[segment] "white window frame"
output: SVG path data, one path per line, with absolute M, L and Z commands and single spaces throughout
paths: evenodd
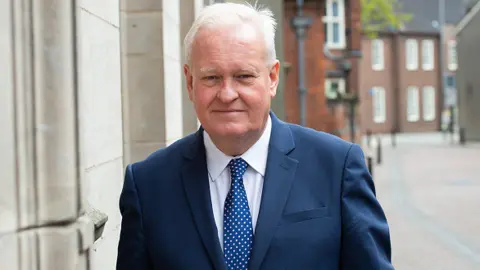
M 385 123 L 386 119 L 386 95 L 385 88 L 381 87 L 372 87 L 372 105 L 373 113 L 372 111 L 373 119 L 374 123 Z
M 436 91 L 434 87 L 432 86 L 424 86 L 422 90 L 422 108 L 423 120 L 426 121 L 434 121 L 436 117 Z
M 407 115 L 407 121 L 410 122 L 415 122 L 419 121 L 420 117 L 420 113 L 419 94 L 419 88 L 415 86 L 409 86 L 407 89 L 407 105 L 406 109 Z
M 458 67 L 458 63 L 457 46 L 457 41 L 455 40 L 449 40 L 447 44 L 447 51 L 448 67 L 450 71 L 456 71 Z
M 327 26 L 327 32 L 325 33 L 326 39 L 327 47 L 331 49 L 343 49 L 346 47 L 345 22 L 345 7 L 344 0 L 326 0 L 325 3 L 326 15 L 322 19 L 323 23 Z M 333 42 L 333 27 L 334 23 L 338 23 L 339 27 L 339 38 L 338 42 Z M 333 5 L 334 1 L 338 3 L 338 17 L 333 17 Z
M 333 99 L 337 97 L 337 95 L 334 96 L 333 93 L 329 93 L 329 91 L 327 91 L 331 88 L 331 84 L 335 82 L 339 83 L 338 84 L 338 92 L 344 94 L 346 93 L 345 84 L 345 79 L 339 78 L 328 78 L 326 79 L 325 80 L 325 95 L 329 98 Z
M 434 41 L 431 39 L 424 39 L 426 40 L 422 40 L 422 69 L 426 71 L 430 71 L 434 69 L 435 63 L 435 50 Z
M 384 69 L 384 41 L 380 39 L 375 39 L 371 41 L 371 49 L 372 59 L 371 57 L 372 65 L 372 69 L 376 71 L 379 71 Z
M 405 43 L 405 54 L 406 66 L 407 70 L 418 70 L 419 63 L 418 54 L 418 41 L 415 39 L 407 39 Z

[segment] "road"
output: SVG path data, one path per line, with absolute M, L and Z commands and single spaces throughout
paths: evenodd
M 391 230 L 393 261 L 396 269 L 430 270 L 435 269 L 458 270 L 480 269 L 480 144 L 462 146 L 446 142 L 441 134 L 420 134 L 418 135 L 405 135 L 398 138 L 397 147 L 393 148 L 387 138 L 382 139 L 382 163 L 374 167 L 373 173 L 378 197 L 386 213 Z

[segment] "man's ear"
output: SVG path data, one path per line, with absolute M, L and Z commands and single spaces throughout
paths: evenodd
M 271 66 L 269 75 L 270 81 L 269 89 L 271 97 L 274 97 L 276 94 L 277 88 L 279 83 L 279 79 L 280 73 L 279 74 L 280 68 L 280 62 L 277 60 L 275 60 L 274 64 Z
M 184 66 L 184 72 L 186 83 L 187 90 L 188 92 L 189 98 L 193 103 L 193 76 L 189 66 L 186 63 Z

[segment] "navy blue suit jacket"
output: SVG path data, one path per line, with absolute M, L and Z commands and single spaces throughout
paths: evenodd
M 252 255 L 248 269 L 292 269 L 297 270 L 330 269 L 374 270 L 392 269 L 389 230 L 384 212 L 376 198 L 374 184 L 366 166 L 363 153 L 360 147 L 328 134 L 282 122 L 272 113 L 272 130 L 261 206 L 255 233 Z M 211 206 L 205 151 L 201 129 L 196 133 L 188 136 L 163 149 L 157 151 L 143 161 L 127 166 L 124 184 L 120 199 L 120 209 L 122 216 L 121 231 L 118 249 L 117 270 L 172 269 L 176 270 L 191 269 L 226 269 Z

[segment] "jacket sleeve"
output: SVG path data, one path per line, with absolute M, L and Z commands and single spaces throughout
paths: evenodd
M 150 263 L 145 244 L 145 237 L 143 231 L 142 211 L 132 169 L 132 165 L 128 165 L 126 169 L 124 183 L 119 202 L 120 210 L 122 217 L 119 243 L 118 247 L 117 261 L 116 270 L 149 270 L 153 268 Z
M 346 270 L 369 270 L 373 269 L 380 270 L 389 270 L 394 268 L 391 262 L 391 247 L 389 227 L 383 210 L 376 196 L 374 183 L 372 177 L 367 168 L 363 152 L 358 145 L 353 144 L 350 149 L 345 161 L 342 186 L 342 237 L 341 260 L 341 269 Z

